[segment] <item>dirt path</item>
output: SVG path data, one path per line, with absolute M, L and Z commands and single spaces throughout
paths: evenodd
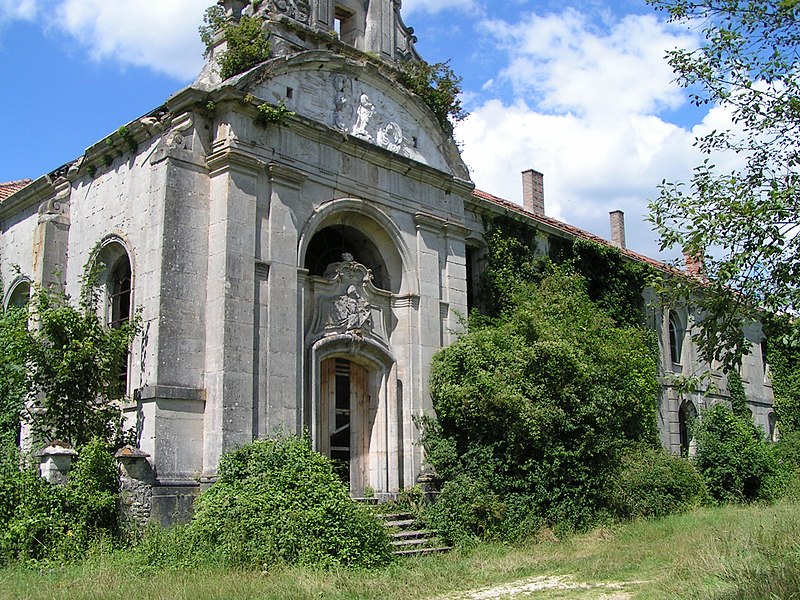
M 590 599 L 597 600 L 629 600 L 633 593 L 624 590 L 642 582 L 627 582 L 593 583 L 576 582 L 571 576 L 538 576 L 496 586 L 484 588 L 437 597 L 436 600 L 485 600 L 527 598 L 534 597 Z

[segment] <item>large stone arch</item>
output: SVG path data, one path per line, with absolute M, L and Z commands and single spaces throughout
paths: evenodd
M 364 200 L 352 198 L 343 198 L 324 203 L 310 218 L 303 229 L 298 247 L 298 266 L 304 269 L 307 262 L 307 253 L 315 236 L 327 228 L 351 228 L 359 231 L 372 242 L 379 252 L 386 268 L 389 285 L 388 291 L 402 295 L 416 295 L 418 288 L 417 275 L 411 267 L 413 263 L 409 250 L 396 224 L 381 210 Z M 333 259 L 341 261 L 343 257 L 339 256 Z

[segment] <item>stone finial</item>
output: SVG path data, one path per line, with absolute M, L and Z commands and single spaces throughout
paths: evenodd
M 610 218 L 611 240 L 612 244 L 622 249 L 626 248 L 624 212 L 620 210 L 616 210 L 609 213 Z
M 35 454 L 39 461 L 39 472 L 44 479 L 51 483 L 63 485 L 66 484 L 72 462 L 79 454 L 68 444 L 59 440 L 54 440 Z
M 523 192 L 523 208 L 527 211 L 537 216 L 545 216 L 543 173 L 530 169 L 522 172 Z

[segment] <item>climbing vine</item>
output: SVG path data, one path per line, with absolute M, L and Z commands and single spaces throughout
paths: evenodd
M 644 324 L 644 303 L 642 293 L 654 274 L 654 269 L 647 264 L 625 259 L 618 249 L 581 239 L 571 242 L 553 237 L 549 238 L 549 250 L 546 256 L 539 251 L 536 228 L 509 217 L 494 217 L 485 222 L 487 251 L 486 265 L 481 282 L 481 298 L 485 314 L 494 317 L 509 309 L 513 301 L 513 293 L 518 281 L 538 282 L 547 270 L 548 263 L 569 265 L 585 279 L 588 297 L 602 307 L 619 325 L 640 326 Z
M 796 319 L 787 315 L 773 316 L 764 320 L 766 338 L 767 360 L 775 399 L 774 408 L 779 428 L 782 434 L 800 430 L 800 325 Z

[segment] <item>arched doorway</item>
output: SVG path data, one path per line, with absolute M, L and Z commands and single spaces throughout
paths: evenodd
M 370 401 L 374 391 L 370 389 L 370 373 L 366 367 L 346 358 L 337 357 L 325 359 L 321 364 L 320 424 L 322 452 L 330 457 L 334 463 L 336 471 L 352 491 L 360 493 L 368 485 L 369 453 L 371 433 L 375 420 L 370 408 Z

